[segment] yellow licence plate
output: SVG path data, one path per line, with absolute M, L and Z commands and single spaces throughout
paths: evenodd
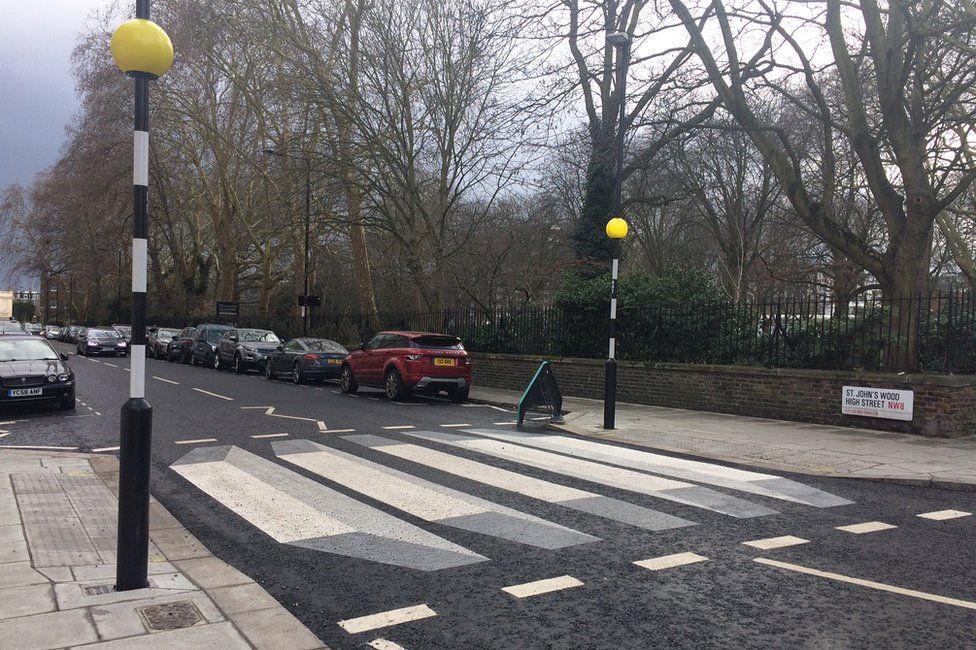
M 449 366 L 451 367 L 456 366 L 456 359 L 448 358 L 434 358 L 434 366 Z
M 343 360 L 341 359 L 328 359 L 328 364 L 333 365 L 341 365 Z

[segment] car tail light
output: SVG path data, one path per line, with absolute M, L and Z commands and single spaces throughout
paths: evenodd
M 463 361 L 463 365 L 468 366 L 470 365 L 470 359 L 466 357 L 465 357 L 461 360 Z
M 418 361 L 422 359 L 422 355 L 418 354 L 409 354 L 405 356 L 406 359 L 412 361 Z
M 303 355 L 303 358 L 307 360 L 316 360 L 320 358 L 318 354 L 311 353 L 307 353 Z

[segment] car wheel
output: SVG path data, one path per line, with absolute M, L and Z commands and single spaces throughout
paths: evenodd
M 214 351 L 213 354 L 213 358 L 211 362 L 211 366 L 218 371 L 223 370 L 223 366 L 221 361 L 218 352 Z
M 241 358 L 240 353 L 235 354 L 234 363 L 233 369 L 235 373 L 240 374 L 244 373 L 246 369 Z
M 298 384 L 304 384 L 306 381 L 303 370 L 299 361 L 295 361 L 292 368 L 291 376 L 293 383 Z
M 350 366 L 344 365 L 342 368 L 340 375 L 340 388 L 343 393 L 352 394 L 356 393 L 358 389 L 358 386 L 354 379 L 352 371 Z
M 469 394 L 469 387 L 466 387 L 462 389 L 455 388 L 448 391 L 448 395 L 450 399 L 453 403 L 461 403 L 465 402 L 468 398 Z
M 385 374 L 384 385 L 386 395 L 389 400 L 399 401 L 406 397 L 407 390 L 398 371 L 394 368 L 389 368 Z
M 274 380 L 276 377 L 272 369 L 271 360 L 269 359 L 266 364 L 265 369 L 265 375 L 266 379 L 270 380 Z
M 189 356 L 189 365 L 194 366 L 194 368 L 197 364 L 197 362 L 195 354 L 191 352 Z

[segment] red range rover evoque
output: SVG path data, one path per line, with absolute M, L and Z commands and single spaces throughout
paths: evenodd
M 414 391 L 429 395 L 445 391 L 452 401 L 460 403 L 468 398 L 471 382 L 471 368 L 470 361 L 460 339 L 454 336 L 431 333 L 391 331 L 379 333 L 358 350 L 350 353 L 341 369 L 341 389 L 347 393 L 355 393 L 360 385 L 382 387 L 389 399 L 397 400 L 405 398 Z

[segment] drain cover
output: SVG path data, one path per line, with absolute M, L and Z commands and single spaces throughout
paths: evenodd
M 142 607 L 136 609 L 149 629 L 159 631 L 172 630 L 190 627 L 202 621 L 203 617 L 192 601 L 178 601 L 170 603 Z
M 104 595 L 110 593 L 114 590 L 111 585 L 96 585 L 94 586 L 86 586 L 84 589 L 85 594 L 88 596 Z

